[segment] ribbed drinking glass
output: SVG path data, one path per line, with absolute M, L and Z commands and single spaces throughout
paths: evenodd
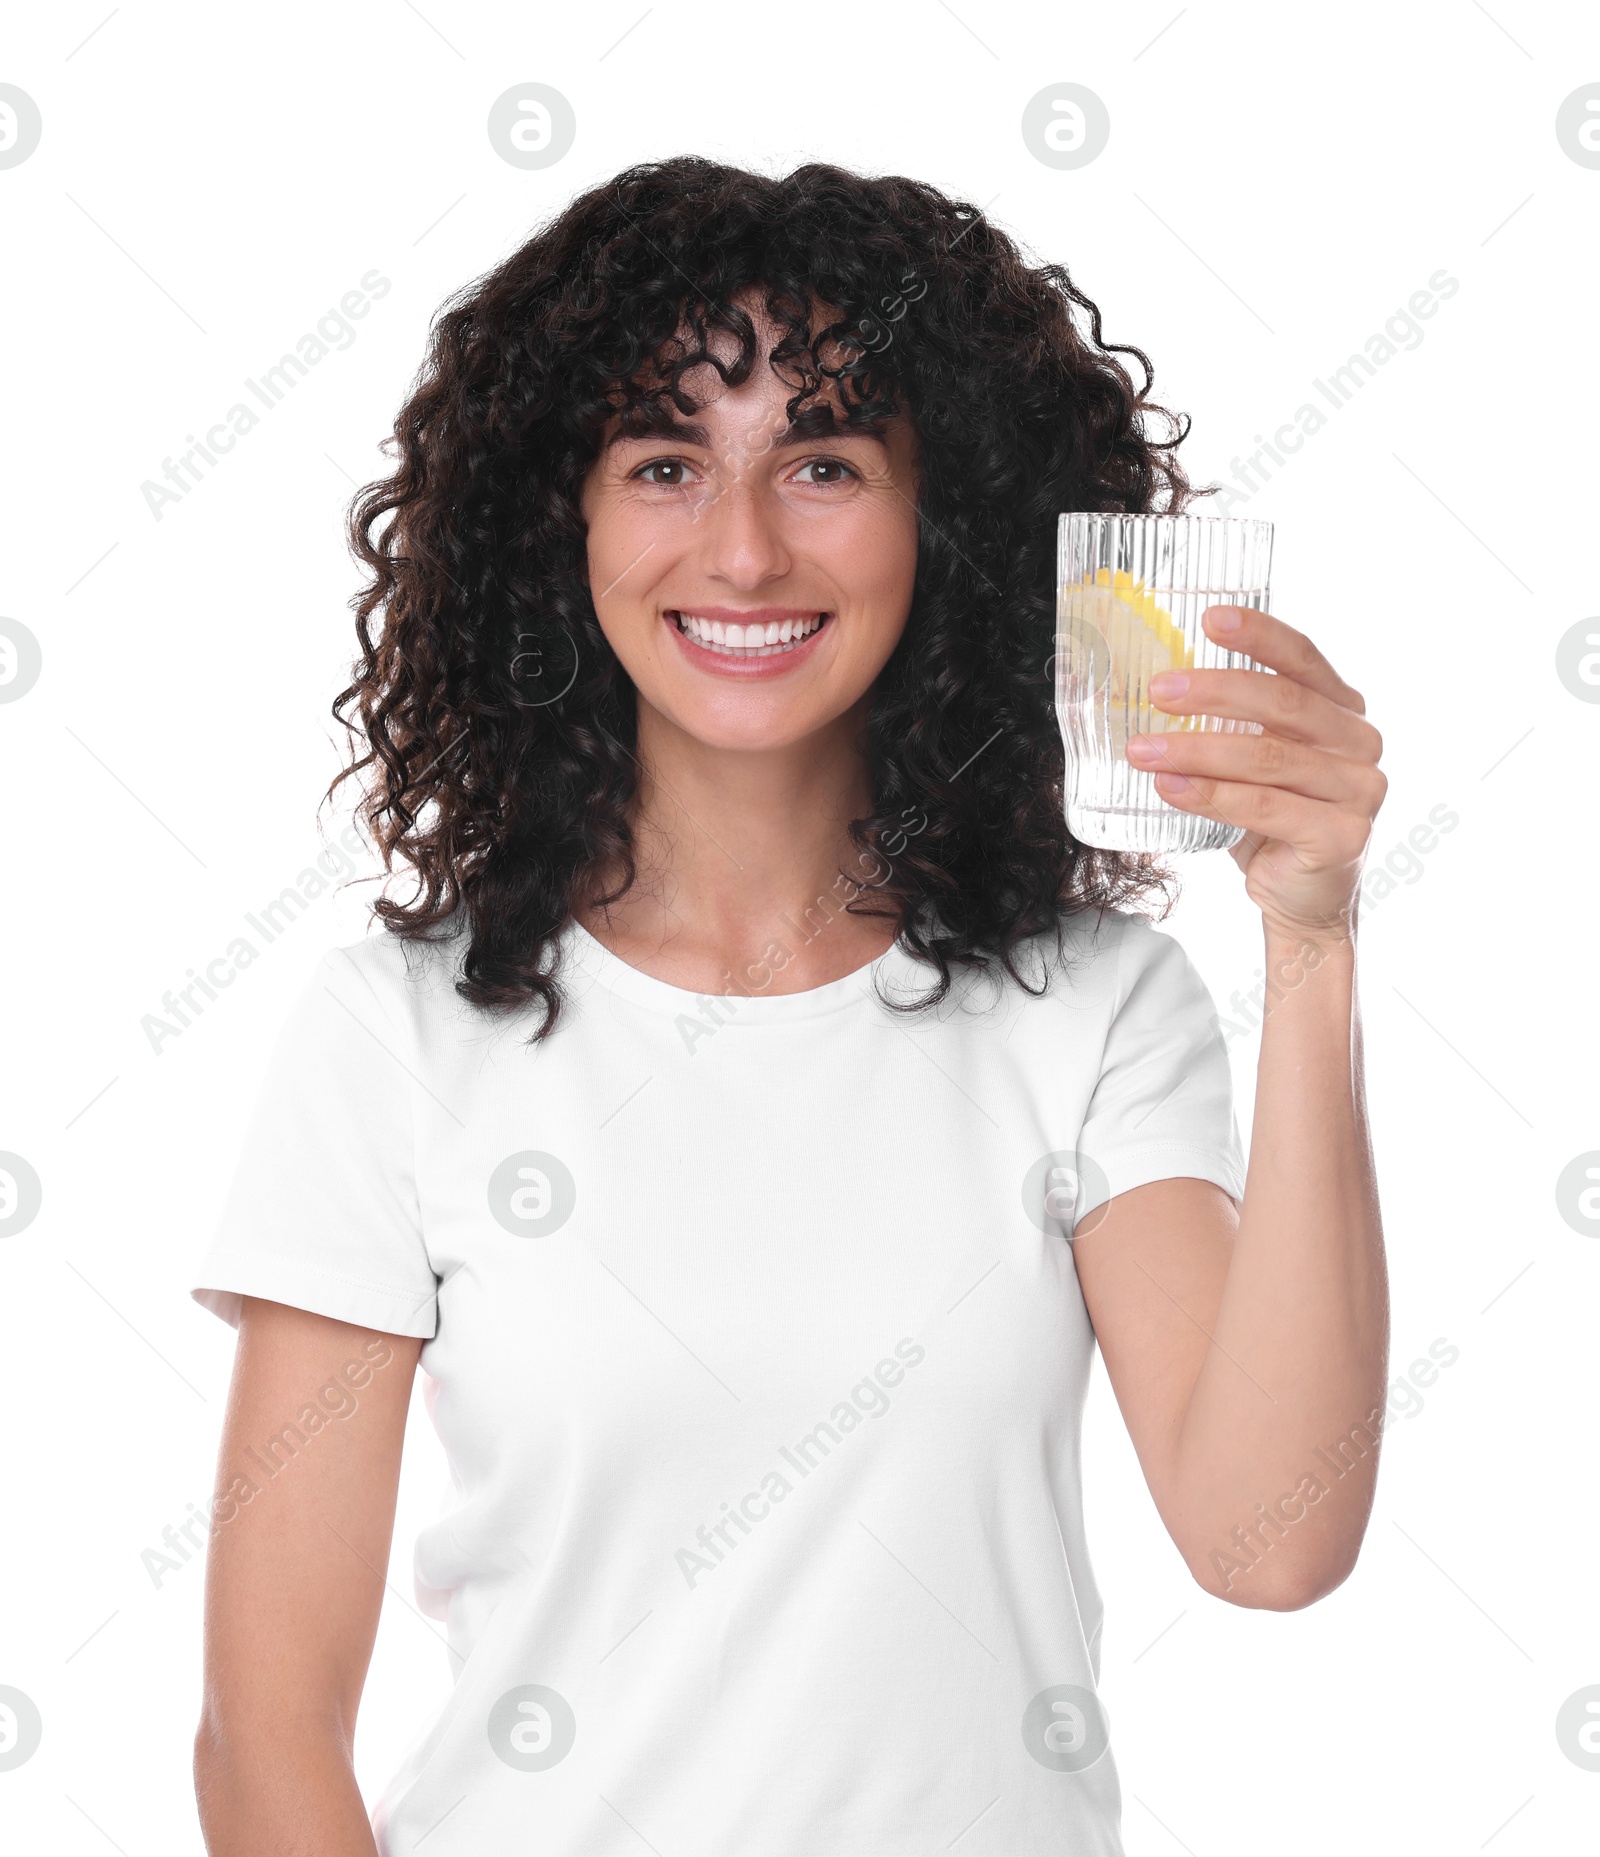
M 1225 848 L 1241 840 L 1244 828 L 1172 807 L 1153 785 L 1154 769 L 1138 768 L 1126 759 L 1126 742 L 1135 734 L 1185 731 L 1260 732 L 1259 724 L 1230 718 L 1174 715 L 1151 706 L 1149 680 L 1164 669 L 1261 668 L 1245 655 L 1218 646 L 1203 629 L 1200 616 L 1210 605 L 1227 604 L 1267 610 L 1274 525 L 1266 520 L 1238 518 L 1067 513 L 1059 516 L 1055 701 L 1066 752 L 1065 809 L 1069 831 L 1084 845 L 1136 852 L 1164 853 Z

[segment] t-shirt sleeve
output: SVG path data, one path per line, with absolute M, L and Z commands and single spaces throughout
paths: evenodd
M 287 1011 L 244 1132 L 242 1149 L 220 1213 L 193 1277 L 192 1297 L 236 1327 L 244 1294 L 272 1300 L 373 1329 L 426 1338 L 435 1334 L 437 1282 L 424 1239 L 414 1166 L 411 1076 L 414 1066 L 404 1031 L 363 971 L 362 948 L 328 952 Z
M 1179 942 L 1132 914 L 1119 941 L 1116 996 L 1098 1078 L 1079 1134 L 1080 1190 L 1074 1205 L 1075 1224 L 1111 1197 L 1155 1180 L 1188 1176 L 1215 1182 L 1238 1203 L 1244 1192 L 1245 1159 L 1233 1103 L 1231 1068 L 1210 992 Z

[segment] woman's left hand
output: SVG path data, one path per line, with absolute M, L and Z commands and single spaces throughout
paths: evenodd
M 1171 715 L 1197 714 L 1259 723 L 1262 734 L 1182 730 L 1133 736 L 1126 747 L 1131 764 L 1155 770 L 1157 790 L 1171 806 L 1243 828 L 1246 835 L 1230 851 L 1246 876 L 1246 891 L 1263 913 L 1267 929 L 1293 939 L 1326 943 L 1353 935 L 1362 863 L 1388 781 L 1378 767 L 1383 740 L 1365 716 L 1363 697 L 1341 678 L 1309 638 L 1269 614 L 1245 608 L 1213 606 L 1202 615 L 1206 631 L 1221 647 L 1247 655 L 1277 675 L 1244 669 L 1203 669 L 1160 673 L 1149 685 L 1154 706 Z

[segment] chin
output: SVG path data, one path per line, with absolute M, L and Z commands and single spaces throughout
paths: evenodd
M 706 748 L 724 752 L 760 752 L 786 748 L 824 730 L 838 718 L 828 710 L 818 710 L 812 704 L 797 705 L 775 692 L 735 690 L 715 701 L 688 703 L 669 699 L 654 705 L 673 726 Z

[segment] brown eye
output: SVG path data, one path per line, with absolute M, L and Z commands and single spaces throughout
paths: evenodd
M 844 478 L 836 477 L 820 480 L 819 487 L 830 487 L 857 475 L 853 467 L 838 458 L 816 458 L 805 462 L 800 468 L 804 470 L 818 469 L 842 472 Z
M 676 458 L 660 458 L 646 462 L 633 475 L 643 481 L 657 484 L 660 487 L 682 487 L 683 481 L 682 477 L 665 481 L 645 476 L 647 473 L 659 469 L 682 472 L 685 467 L 684 460 Z

